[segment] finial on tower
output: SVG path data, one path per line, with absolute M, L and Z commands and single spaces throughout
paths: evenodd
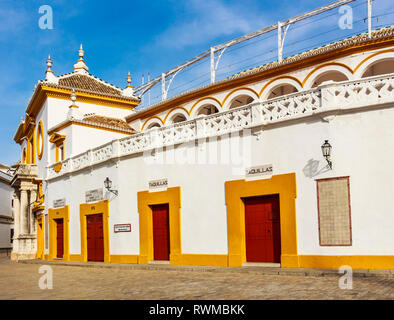
M 84 52 L 83 47 L 81 42 L 80 47 L 80 48 L 78 52 L 79 53 L 79 57 L 82 61 L 83 60 Z
M 51 69 L 53 63 L 52 62 L 50 55 L 48 55 L 48 59 L 46 60 L 47 70 L 46 72 L 53 72 Z
M 130 70 L 128 73 L 127 80 L 128 85 L 126 87 L 122 92 L 123 95 L 126 96 L 130 97 L 133 96 L 134 93 L 133 86 L 131 86 L 131 83 L 132 79 L 130 74 Z
M 82 43 L 80 44 L 80 48 L 78 51 L 79 59 L 75 65 L 74 66 L 74 72 L 76 72 L 84 74 L 88 74 L 88 68 L 85 63 L 83 58 L 84 56 L 85 51 L 83 49 Z
M 129 87 L 133 88 L 133 86 L 131 86 L 131 83 L 132 79 L 130 74 L 130 70 L 128 73 L 127 79 L 127 83 L 128 83 L 127 87 Z
M 58 81 L 57 77 L 56 77 L 51 69 L 53 63 L 51 59 L 50 55 L 48 55 L 48 59 L 46 61 L 47 68 L 46 73 L 46 78 L 45 80 L 52 83 L 58 83 Z

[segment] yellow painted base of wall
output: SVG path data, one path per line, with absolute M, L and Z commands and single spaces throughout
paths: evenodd
M 310 268 L 333 269 L 337 269 L 345 265 L 352 267 L 352 269 L 394 269 L 394 256 L 383 255 L 381 256 L 364 255 L 344 256 L 333 256 L 311 255 L 299 255 L 300 268 Z
M 306 255 L 282 255 L 281 268 L 300 268 L 323 269 L 338 269 L 342 266 L 347 265 L 354 269 L 387 269 L 394 270 L 394 256 L 384 255 L 379 256 L 365 255 L 343 256 Z M 183 254 L 172 257 L 170 263 L 174 265 L 216 266 L 225 267 L 231 266 L 229 255 L 194 254 Z M 138 255 L 111 255 L 110 258 L 111 263 L 138 264 L 147 264 L 148 260 Z M 84 262 L 80 254 L 70 254 L 69 259 L 63 261 L 75 261 Z M 43 260 L 49 260 L 49 256 L 46 253 Z
M 138 264 L 138 260 L 139 256 L 137 255 L 111 255 L 110 258 L 111 263 L 116 263 L 133 264 Z
M 179 263 L 176 264 L 179 265 L 189 265 L 210 266 L 228 266 L 228 256 L 226 255 L 203 254 L 202 254 L 183 254 L 179 256 Z

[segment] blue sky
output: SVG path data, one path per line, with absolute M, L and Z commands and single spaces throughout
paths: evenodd
M 284 0 L 280 1 L 254 0 L 193 0 L 177 1 L 173 0 L 93 1 L 66 0 L 50 1 L 0 1 L 0 108 L 2 116 L 0 120 L 0 163 L 11 165 L 20 159 L 20 148 L 12 139 L 37 81 L 45 77 L 47 55 L 51 53 L 55 75 L 71 72 L 78 58 L 78 48 L 82 41 L 85 52 L 85 60 L 91 74 L 122 88 L 126 85 L 127 71 L 131 71 L 134 86 L 141 84 L 141 75 L 150 72 L 151 76 L 156 76 L 206 50 L 210 47 L 329 3 L 334 0 Z M 223 77 L 236 72 L 235 64 L 240 69 L 260 65 L 272 59 L 272 52 L 263 58 L 248 59 L 252 56 L 270 46 L 275 49 L 276 37 L 270 43 L 250 46 L 252 51 L 246 51 L 246 47 L 223 56 Z M 53 30 L 41 30 L 37 24 L 41 16 L 38 10 L 41 5 L 50 5 L 53 10 Z M 290 28 L 287 41 L 294 41 L 293 45 L 289 46 L 288 53 L 303 49 L 305 45 L 313 47 L 314 43 L 302 44 L 297 42 L 297 37 L 301 34 L 320 30 L 306 25 L 303 32 L 301 27 L 292 33 Z M 393 0 L 376 0 L 379 4 L 382 13 L 394 8 Z M 347 34 L 339 29 L 332 34 L 326 34 L 327 40 L 346 37 Z M 382 24 L 385 19 L 390 22 L 394 21 L 393 15 L 376 20 L 375 24 Z M 209 66 L 203 64 L 199 66 L 205 75 L 209 72 Z M 335 14 L 328 22 L 334 27 L 338 18 Z M 365 13 L 365 5 L 357 7 L 361 10 L 360 17 Z M 361 21 L 358 26 L 364 32 L 365 24 Z M 198 67 L 192 71 L 199 74 Z M 362 4 L 366 1 L 356 0 Z

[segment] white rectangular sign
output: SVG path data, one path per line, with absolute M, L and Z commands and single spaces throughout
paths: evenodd
M 66 202 L 65 198 L 61 198 L 63 199 L 58 199 L 53 201 L 53 208 L 57 208 L 64 207 Z
M 273 171 L 273 166 L 272 164 L 268 164 L 268 165 L 257 166 L 251 167 L 246 169 L 246 177 L 251 177 L 267 175 L 272 175 Z
M 101 188 L 99 189 L 97 189 L 86 191 L 85 196 L 86 202 L 93 202 L 103 200 L 103 189 Z
M 149 181 L 149 188 L 150 190 L 159 189 L 166 189 L 168 186 L 168 178 L 164 178 L 162 179 Z

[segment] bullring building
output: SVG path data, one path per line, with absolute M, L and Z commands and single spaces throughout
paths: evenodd
M 372 269 L 394 269 L 394 204 L 392 200 L 394 173 L 392 162 L 394 151 L 394 26 L 355 36 L 289 57 L 180 94 L 146 108 L 139 108 L 140 99 L 136 96 L 129 76 L 123 90 L 90 74 L 81 45 L 78 61 L 70 73 L 55 76 L 52 58 L 48 58 L 45 79 L 38 82 L 26 108 L 26 114 L 16 130 L 14 141 L 20 145 L 21 160 L 11 183 L 14 189 L 13 208 L 15 223 L 12 258 L 77 261 L 103 261 L 109 263 L 195 265 L 241 267 L 258 263 L 290 268 L 337 268 L 343 265 Z

